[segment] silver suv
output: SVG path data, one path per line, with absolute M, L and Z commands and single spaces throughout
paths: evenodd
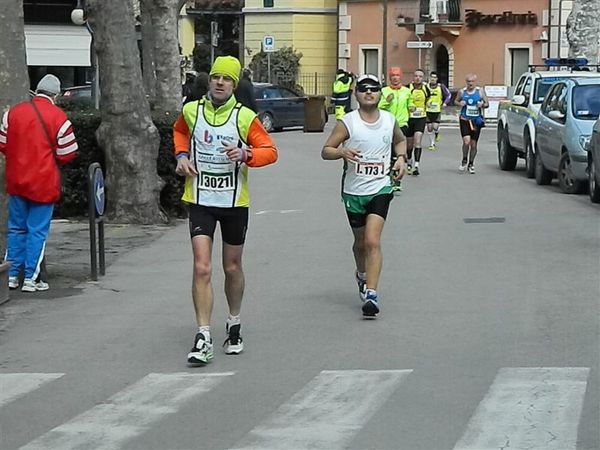
M 587 182 L 588 149 L 594 124 L 600 113 L 600 73 L 594 77 L 566 79 L 557 82 L 551 87 L 541 107 L 535 126 L 536 133 L 535 148 L 535 179 L 538 184 L 549 184 L 555 175 L 558 179 L 559 186 L 563 192 L 570 194 L 579 193 L 585 189 Z

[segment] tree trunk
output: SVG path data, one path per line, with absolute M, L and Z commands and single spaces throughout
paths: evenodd
M 600 0 L 576 0 L 573 4 L 573 8 L 567 20 L 567 37 L 569 44 L 569 57 L 573 58 L 578 57 L 586 57 L 590 64 L 598 64 L 599 41 L 600 27 Z
M 99 64 L 102 100 L 101 105 L 102 122 L 97 133 L 98 142 L 104 150 L 106 159 L 106 186 L 108 213 L 112 219 L 120 222 L 145 224 L 158 223 L 165 220 L 159 209 L 159 195 L 164 182 L 158 177 L 156 164 L 159 144 L 158 132 L 152 121 L 149 105 L 142 87 L 142 77 L 134 25 L 134 17 L 131 3 L 118 0 L 88 0 L 88 13 L 93 18 L 96 50 Z
M 152 0 L 140 0 L 141 17 L 142 51 L 143 77 L 145 90 L 151 104 L 154 105 L 156 96 L 156 75 L 154 63 L 154 35 L 151 14 L 152 4 Z
M 142 0 L 142 14 L 149 16 L 151 26 L 145 28 L 151 32 L 143 36 L 143 40 L 149 37 L 148 45 L 153 44 L 152 54 L 155 77 L 155 95 L 154 107 L 159 110 L 166 111 L 180 111 L 182 95 L 181 89 L 180 56 L 178 37 L 178 30 L 179 0 Z M 147 17 L 141 20 L 147 22 Z
M 2 36 L 0 40 L 0 119 L 8 108 L 19 102 L 27 99 L 29 87 L 29 80 L 26 59 L 23 4 L 23 0 L 7 0 L 0 9 L 0 30 L 2 30 Z M 0 262 L 3 260 L 6 248 L 7 200 L 5 189 L 5 176 L 4 157 L 0 157 Z

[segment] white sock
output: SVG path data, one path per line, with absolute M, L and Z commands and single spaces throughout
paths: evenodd
M 358 278 L 363 281 L 366 281 L 366 272 L 359 272 L 357 269 L 356 273 Z
M 235 325 L 237 325 L 241 323 L 240 319 L 240 315 L 236 315 L 236 316 L 229 315 L 227 321 L 227 325 L 229 328 Z
M 206 341 L 209 342 L 211 341 L 210 328 L 210 326 L 201 326 L 198 328 L 198 332 L 203 334 L 205 338 Z
M 415 162 L 414 167 L 419 167 L 419 162 L 417 162 L 419 161 Z

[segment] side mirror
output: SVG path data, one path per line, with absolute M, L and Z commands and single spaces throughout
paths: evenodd
M 512 103 L 517 106 L 522 106 L 526 104 L 527 100 L 525 96 L 523 95 L 515 95 L 512 99 Z
M 565 114 L 557 110 L 552 110 L 548 112 L 548 117 L 553 120 L 560 121 L 561 121 L 565 118 Z

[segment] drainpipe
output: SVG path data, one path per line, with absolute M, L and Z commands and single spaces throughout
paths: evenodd
M 388 17 L 388 0 L 383 0 L 383 40 L 382 53 L 383 51 L 382 60 L 382 67 L 383 75 L 387 74 L 387 53 L 388 47 L 387 43 L 388 39 L 387 27 Z M 379 76 L 382 74 L 378 74 L 378 78 Z

